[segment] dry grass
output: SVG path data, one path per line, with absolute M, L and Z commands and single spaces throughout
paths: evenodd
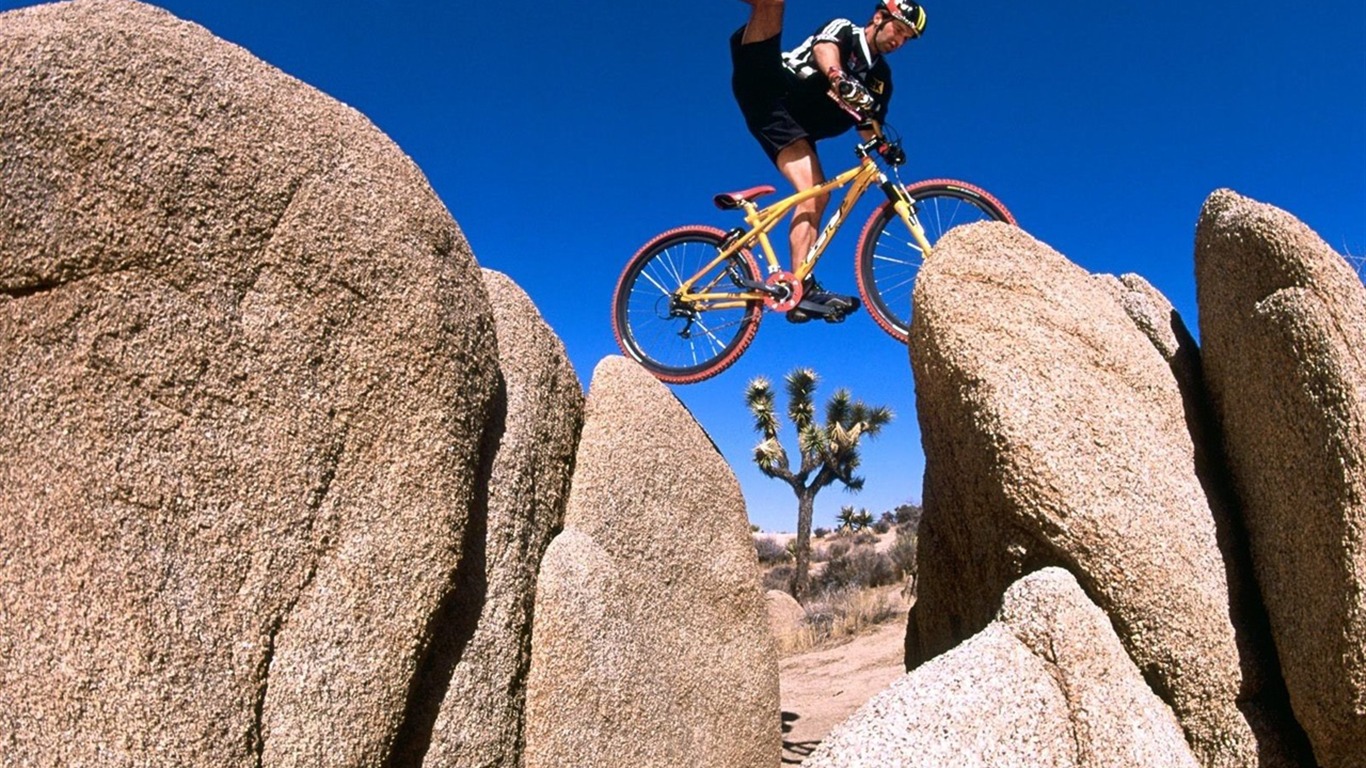
M 848 587 L 825 592 L 805 606 L 807 616 L 794 631 L 777 638 L 780 656 L 784 657 L 842 644 L 881 625 L 891 622 L 904 623 L 910 605 L 899 586 L 875 588 Z
M 805 615 L 796 625 L 776 637 L 780 656 L 785 657 L 839 645 L 890 622 L 904 622 L 913 598 L 914 560 L 915 538 L 908 527 L 878 535 L 868 532 L 836 534 L 813 543 L 811 571 L 812 596 L 804 607 Z M 756 549 L 764 566 L 763 589 L 785 591 L 789 589 L 793 568 L 791 561 L 785 558 L 788 534 L 755 536 Z

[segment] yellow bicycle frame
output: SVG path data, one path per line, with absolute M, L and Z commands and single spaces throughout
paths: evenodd
M 723 309 L 740 307 L 750 301 L 767 299 L 769 295 L 759 290 L 737 292 L 732 290 L 716 291 L 717 285 L 725 274 L 719 271 L 706 285 L 696 286 L 697 281 L 742 249 L 750 249 L 757 242 L 762 250 L 767 271 L 770 275 L 783 270 L 770 241 L 769 232 L 797 205 L 812 198 L 852 184 L 840 205 L 832 215 L 809 252 L 795 268 L 793 274 L 799 284 L 811 273 L 833 237 L 864 193 L 875 183 L 882 184 L 888 179 L 870 156 L 864 155 L 858 165 L 819 185 L 792 195 L 764 208 L 760 208 L 751 200 L 742 200 L 740 205 L 750 229 L 733 240 L 699 271 L 682 282 L 677 298 L 705 309 Z M 923 229 L 904 194 L 898 194 L 893 206 L 923 252 L 928 255 L 930 248 Z M 874 125 L 874 131 L 880 136 L 880 129 Z

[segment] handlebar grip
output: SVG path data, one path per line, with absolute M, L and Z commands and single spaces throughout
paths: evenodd
M 874 103 L 872 96 L 862 84 L 849 78 L 842 78 L 836 84 L 836 90 L 841 99 L 856 109 L 863 111 L 870 109 Z
M 864 114 L 864 112 L 843 98 L 833 88 L 827 92 L 827 96 L 838 106 L 848 114 L 855 123 L 862 124 L 872 119 L 870 115 Z

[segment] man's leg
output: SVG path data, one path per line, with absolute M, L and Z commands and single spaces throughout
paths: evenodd
M 797 191 L 807 190 L 825 181 L 821 164 L 812 143 L 806 139 L 801 139 L 787 146 L 780 151 L 776 159 L 777 168 L 793 185 Z M 790 237 L 792 269 L 796 270 L 815 242 L 823 213 L 829 199 L 829 195 L 820 195 L 804 201 L 794 208 Z
M 782 27 L 784 8 L 784 0 L 743 0 L 752 5 L 751 16 L 746 26 L 742 41 L 745 44 L 766 40 L 780 34 Z

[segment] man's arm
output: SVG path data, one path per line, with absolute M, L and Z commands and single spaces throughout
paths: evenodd
M 843 57 L 840 47 L 835 42 L 821 41 L 814 44 L 812 48 L 812 57 L 818 68 L 827 78 L 831 91 L 837 94 L 842 99 L 848 99 L 847 88 L 856 88 L 856 92 L 862 92 L 867 95 L 862 83 L 859 79 L 849 76 L 843 71 L 840 63 Z M 849 101 L 852 106 L 857 101 Z
M 844 76 L 841 64 L 841 55 L 839 46 L 833 42 L 825 41 L 817 41 L 812 49 L 814 59 L 817 65 L 818 70 L 828 78 L 832 87 L 837 80 Z

